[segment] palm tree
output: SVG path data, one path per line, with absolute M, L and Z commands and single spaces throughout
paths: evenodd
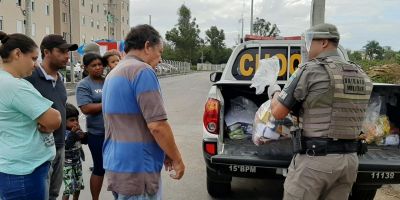
M 372 40 L 373 41 L 368 41 L 368 43 L 363 47 L 365 50 L 366 55 L 369 60 L 372 60 L 376 58 L 378 59 L 382 59 L 383 55 L 383 49 L 379 44 L 379 42 Z

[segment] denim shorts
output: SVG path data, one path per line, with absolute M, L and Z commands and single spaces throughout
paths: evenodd
M 3 173 L 0 172 L 0 200 L 45 200 L 46 192 L 47 194 L 46 188 L 48 173 L 50 165 L 49 160 L 35 169 L 31 174 L 23 175 L 15 175 Z

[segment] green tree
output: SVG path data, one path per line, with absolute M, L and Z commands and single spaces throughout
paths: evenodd
M 178 23 L 176 26 L 166 33 L 166 39 L 171 43 L 172 47 L 175 52 L 177 59 L 192 62 L 190 63 L 195 63 L 198 61 L 199 55 L 198 49 L 201 42 L 199 35 L 200 31 L 199 27 L 196 23 L 196 18 L 191 19 L 191 11 L 184 4 L 179 8 L 178 13 L 179 16 Z
M 276 24 L 272 24 L 271 22 L 265 20 L 265 19 L 256 17 L 255 21 L 253 24 L 253 33 L 261 36 L 278 36 L 280 32 Z
M 383 49 L 379 44 L 379 42 L 372 40 L 373 41 L 368 41 L 368 42 L 363 48 L 365 49 L 366 55 L 369 60 L 379 59 L 379 60 L 383 59 Z
M 168 60 L 179 60 L 179 58 L 177 56 L 173 47 L 173 45 L 172 45 L 168 42 L 164 42 L 164 47 L 163 51 L 162 58 Z
M 389 49 L 389 50 L 384 51 L 383 59 L 386 60 L 395 60 L 396 56 L 396 52 L 394 51 Z
M 358 51 L 352 51 L 354 52 L 348 51 L 349 59 L 354 62 L 356 62 L 362 60 L 362 54 Z
M 206 30 L 206 41 L 209 46 L 207 51 L 206 49 L 207 54 L 208 52 L 208 57 L 210 62 L 216 64 L 218 64 L 222 62 L 225 62 L 224 53 L 225 55 L 225 42 L 224 44 L 225 36 L 223 29 L 219 30 L 216 26 L 211 26 L 210 29 Z

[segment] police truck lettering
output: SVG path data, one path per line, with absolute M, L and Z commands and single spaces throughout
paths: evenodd
M 232 68 L 232 75 L 238 80 L 251 80 L 258 68 L 260 59 L 266 59 L 275 56 L 279 59 L 281 68 L 278 75 L 278 80 L 287 80 L 288 76 L 292 75 L 298 66 L 301 61 L 300 48 L 298 47 L 291 47 L 290 52 L 290 56 L 288 56 L 288 47 L 271 48 L 273 47 L 263 47 L 261 50 L 261 56 L 258 48 L 253 48 L 247 49 L 240 53 L 239 54 L 237 59 L 236 59 Z
M 230 165 L 229 168 L 230 171 L 233 172 L 250 173 L 256 173 L 256 168 L 255 166 L 239 165 Z
M 371 178 L 374 179 L 394 179 L 395 177 L 395 172 L 372 172 L 371 174 Z

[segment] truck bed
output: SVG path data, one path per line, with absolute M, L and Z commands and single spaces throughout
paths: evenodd
M 373 170 L 382 171 L 388 171 L 393 170 L 400 171 L 399 167 L 400 165 L 400 150 L 398 146 L 381 146 L 369 145 L 368 153 L 363 156 L 360 156 L 359 159 L 360 164 L 359 166 L 359 170 L 362 171 L 368 170 L 369 171 Z

